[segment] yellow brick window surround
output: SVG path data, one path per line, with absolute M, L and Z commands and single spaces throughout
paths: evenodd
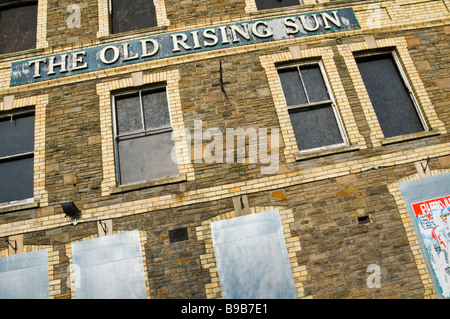
M 34 144 L 34 159 L 33 174 L 34 178 L 33 183 L 33 197 L 32 201 L 19 201 L 15 203 L 6 203 L 0 204 L 0 211 L 9 211 L 31 207 L 43 207 L 48 206 L 48 194 L 45 187 L 45 143 L 46 121 L 46 107 L 48 103 L 48 94 L 27 97 L 29 98 L 16 98 L 12 95 L 3 96 L 3 100 L 0 104 L 0 111 L 5 111 L 20 110 L 29 107 L 34 107 L 35 121 Z
M 298 46 L 289 47 L 289 51 L 260 57 L 260 62 L 265 69 L 276 110 L 285 146 L 284 151 L 287 162 L 292 162 L 320 154 L 339 152 L 366 148 L 363 136 L 359 133 L 353 113 L 348 100 L 336 66 L 333 59 L 334 54 L 331 48 L 322 47 L 310 49 Z M 329 83 L 330 89 L 335 101 L 340 121 L 342 122 L 346 137 L 348 140 L 348 145 L 342 148 L 331 148 L 316 152 L 311 153 L 299 151 L 290 118 L 286 101 L 278 74 L 276 64 L 290 62 L 296 62 L 313 58 L 320 60 Z
M 106 196 L 112 193 L 126 191 L 138 188 L 149 187 L 168 183 L 194 179 L 194 172 L 190 157 L 189 148 L 186 137 L 186 133 L 181 108 L 181 102 L 178 85 L 180 78 L 178 69 L 164 72 L 154 73 L 144 75 L 143 72 L 135 72 L 128 77 L 120 80 L 109 81 L 97 84 L 97 94 L 99 95 L 100 103 L 101 138 L 102 150 L 102 160 L 103 180 L 101 185 L 102 195 Z M 172 178 L 135 183 L 128 185 L 117 186 L 117 181 L 114 145 L 112 107 L 113 109 L 111 93 L 120 89 L 130 89 L 153 84 L 166 84 L 170 117 L 173 131 L 173 135 L 179 175 Z
M 36 49 L 46 48 L 48 47 L 47 34 L 47 12 L 48 8 L 47 4 L 47 0 L 39 0 L 38 3 L 37 29 Z
M 54 249 L 52 245 L 21 245 L 19 250 L 14 253 L 16 254 L 20 254 L 39 251 L 43 250 L 47 250 L 48 265 L 49 285 L 49 295 L 50 299 L 54 299 L 58 297 L 61 293 L 61 289 L 62 279 L 55 279 L 55 267 L 60 264 L 59 255 L 59 251 Z M 11 256 L 10 249 L 0 250 L 0 258 L 3 257 Z M 13 237 L 15 238 L 22 237 L 23 242 L 23 235 L 18 235 Z
M 370 129 L 370 138 L 374 147 L 406 140 L 413 138 L 418 138 L 438 134 L 445 134 L 446 130 L 444 124 L 438 119 L 437 114 L 422 82 L 420 76 L 410 55 L 407 47 L 407 43 L 404 37 L 393 38 L 377 40 L 367 38 L 366 41 L 349 44 L 344 44 L 338 45 L 339 52 L 343 56 L 351 77 L 364 113 Z M 354 55 L 355 52 L 363 52 L 372 49 L 383 49 L 393 51 L 398 58 L 399 66 L 404 74 L 413 92 L 415 98 L 418 104 L 418 108 L 426 123 L 427 129 L 423 132 L 417 133 L 391 138 L 385 138 L 379 123 L 372 104 L 355 60 Z
M 296 252 L 302 249 L 299 237 L 291 235 L 290 227 L 294 220 L 292 210 L 285 207 L 265 206 L 250 207 L 250 214 L 253 214 L 275 209 L 278 209 L 283 227 L 287 250 L 288 250 L 289 261 L 292 271 L 298 298 L 312 298 L 305 294 L 303 283 L 308 279 L 308 273 L 305 265 L 299 264 L 296 256 Z M 206 253 L 200 256 L 201 263 L 203 268 L 209 271 L 211 279 L 210 283 L 205 284 L 206 298 L 211 299 L 218 299 L 222 298 L 222 290 L 220 285 L 218 269 L 214 249 L 211 228 L 211 223 L 215 221 L 228 219 L 236 217 L 235 211 L 231 211 L 214 217 L 210 219 L 203 221 L 201 225 L 196 228 L 197 240 L 205 240 Z
M 77 265 L 74 264 L 73 259 L 72 247 L 72 243 L 70 243 L 65 245 L 66 256 L 69 258 L 69 265 L 67 269 L 67 284 L 70 289 L 70 298 L 77 299 L 76 293 L 75 271 L 80 271 L 76 269 Z M 145 275 L 148 271 L 146 259 L 145 246 L 148 240 L 146 231 L 139 231 L 139 239 L 141 247 L 142 261 L 143 268 Z M 146 295 L 149 300 L 150 297 L 150 288 L 149 283 L 148 276 L 145 276 Z M 76 242 L 79 242 L 89 240 L 101 237 L 97 235 L 93 235 L 82 238 Z M 120 231 L 112 231 L 111 235 L 123 233 Z
M 401 192 L 399 185 L 401 183 L 420 179 L 424 176 L 419 172 L 405 177 L 389 185 L 388 186 L 389 191 L 395 199 L 403 225 L 404 226 L 407 238 L 424 287 L 424 298 L 429 299 L 436 299 L 436 292 L 421 249 L 418 240 L 417 236 L 421 236 L 415 233 L 412 221 Z M 450 172 L 450 169 L 440 169 L 436 170 L 429 170 L 427 176 L 434 176 Z
M 98 0 L 98 8 L 99 30 L 97 36 L 98 38 L 105 37 L 110 35 L 110 5 L 109 0 Z M 166 26 L 170 25 L 170 21 L 167 17 L 166 9 L 164 0 L 153 0 L 155 8 L 156 14 L 157 23 L 158 27 Z

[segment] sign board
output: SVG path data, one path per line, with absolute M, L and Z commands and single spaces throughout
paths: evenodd
M 12 64 L 10 85 L 13 86 L 78 74 L 147 61 L 212 50 L 228 48 L 243 45 L 307 36 L 325 33 L 358 29 L 359 25 L 351 8 L 319 12 L 230 24 L 165 34 L 122 42 L 94 47 L 16 62 Z

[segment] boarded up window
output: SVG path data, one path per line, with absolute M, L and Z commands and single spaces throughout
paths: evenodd
M 24 1 L 17 4 L 4 6 L 0 7 L 0 54 L 16 52 L 36 48 L 37 22 L 37 1 Z
M 262 10 L 276 8 L 286 7 L 291 6 L 298 5 L 302 3 L 300 0 L 256 0 L 256 5 L 258 10 Z
M 0 203 L 27 199 L 33 197 L 33 176 L 34 154 L 34 120 L 35 118 L 33 113 L 25 113 L 21 114 L 10 114 L 6 116 L 0 117 L 0 152 L 0 181 Z
M 147 299 L 145 279 L 142 256 L 141 245 L 139 238 L 139 231 L 133 231 L 95 238 L 90 240 L 72 243 L 72 251 L 75 286 L 75 298 L 80 299 Z
M 47 250 L 41 250 L 41 251 L 26 253 L 0 258 L 0 299 L 49 299 L 49 282 L 48 263 Z
M 265 212 L 243 216 L 211 223 L 213 242 L 223 297 L 233 299 L 252 299 L 297 298 L 297 295 L 285 241 L 282 224 L 278 210 L 274 210 Z
M 165 87 L 157 89 L 145 90 L 123 95 L 115 96 L 116 124 L 116 150 L 118 162 L 118 174 L 119 184 L 125 184 L 140 181 L 151 180 L 178 175 L 178 166 L 172 159 L 172 151 L 174 146 L 167 96 Z
M 448 217 L 450 214 L 450 173 L 447 173 L 401 183 L 399 185 L 400 190 L 408 211 L 426 264 L 437 294 L 439 298 L 450 299 L 450 228 L 448 222 Z
M 307 150 L 314 149 L 326 146 L 344 144 L 344 133 L 337 116 L 337 112 L 335 104 L 329 91 L 322 71 L 321 64 L 317 63 L 284 67 L 279 69 L 278 72 L 291 120 L 292 125 L 299 150 Z
M 400 72 L 394 57 L 391 53 L 357 57 L 356 59 L 359 69 L 371 101 L 383 133 L 386 138 L 423 131 L 424 127 L 419 116 L 414 97 L 412 93 L 407 86 L 404 78 Z
M 152 0 L 135 0 L 131 1 L 123 0 L 110 0 L 111 8 L 111 33 L 117 33 L 141 29 L 157 26 L 156 12 L 154 4 Z

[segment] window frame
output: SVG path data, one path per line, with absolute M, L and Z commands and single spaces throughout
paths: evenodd
M 118 33 L 112 33 L 110 7 L 109 0 L 97 0 L 98 8 L 98 12 L 99 28 L 97 34 L 97 38 L 101 39 L 107 37 L 116 39 L 125 38 L 129 37 L 129 33 L 137 34 L 136 33 L 148 34 L 149 32 L 153 33 L 158 32 L 165 29 L 170 25 L 170 21 L 167 17 L 165 2 L 165 0 L 152 0 L 155 7 L 157 25 L 153 27 Z M 47 0 L 40 0 L 45 1 Z
M 129 293 L 132 292 L 131 288 L 138 288 L 134 292 L 133 298 L 141 299 L 148 298 L 149 290 L 149 285 L 147 275 L 145 249 L 143 248 L 146 242 L 146 238 L 145 233 L 137 230 L 119 231 L 107 236 L 88 237 L 66 244 L 66 251 L 70 252 L 69 255 L 70 271 L 69 276 L 72 283 L 75 284 L 70 285 L 71 295 L 81 299 L 104 298 L 108 299 L 121 298 L 129 298 Z M 101 285 L 106 282 L 107 287 L 110 280 L 106 279 L 99 283 L 93 282 L 89 282 L 93 286 L 85 288 L 82 283 L 83 274 L 93 266 L 97 268 L 101 268 L 105 266 L 106 273 L 111 274 L 111 265 L 119 263 L 119 272 L 114 273 L 125 274 L 125 279 L 132 283 L 129 291 L 123 291 L 117 289 L 123 286 L 112 285 L 112 292 L 101 291 L 102 296 L 95 295 L 99 293 L 98 289 L 89 290 L 90 288 Z M 126 266 L 137 266 L 135 272 L 125 271 L 124 262 Z M 96 251 L 112 251 L 107 255 L 97 256 Z M 74 266 L 78 266 L 77 270 Z M 113 267 L 115 271 L 117 267 Z M 85 278 L 89 278 L 88 274 Z
M 27 107 L 23 109 L 15 109 L 10 111 L 2 112 L 0 115 L 0 120 L 6 119 L 10 118 L 12 120 L 16 117 L 29 116 L 33 115 L 34 124 L 35 126 L 33 132 L 33 150 L 28 152 L 4 156 L 0 156 L 0 163 L 7 161 L 15 161 L 28 158 L 33 158 L 33 162 L 34 162 L 36 147 L 35 143 L 36 137 L 36 111 L 34 106 L 30 107 Z M 33 163 L 32 167 L 33 185 L 32 184 L 33 194 L 31 197 L 26 198 L 0 202 L 0 206 L 7 205 L 15 203 L 22 203 L 24 204 L 33 202 L 35 197 L 34 190 L 35 168 Z
M 298 5 L 294 5 L 290 6 L 275 8 L 267 9 L 263 9 L 259 10 L 256 4 L 256 0 L 245 0 L 245 11 L 246 13 L 250 13 L 254 15 L 264 15 L 268 13 L 270 13 L 274 10 L 284 10 L 282 11 L 291 10 L 296 10 L 298 6 L 307 6 L 316 5 L 318 1 L 310 0 L 298 0 Z M 329 0 L 319 0 L 319 4 L 327 1 Z
M 377 121 L 381 131 L 385 139 L 397 139 L 408 135 L 415 134 L 430 132 L 430 128 L 428 124 L 418 101 L 415 95 L 413 88 L 410 83 L 407 76 L 397 52 L 396 52 L 395 48 L 384 48 L 382 49 L 368 50 L 353 52 L 353 55 L 356 65 L 358 65 L 357 58 L 373 57 L 379 55 L 385 55 L 390 54 L 393 58 L 396 68 L 400 75 L 400 78 L 405 86 L 405 87 L 412 102 L 422 125 L 424 131 L 407 134 L 402 134 L 391 137 L 386 137 L 382 129 L 379 121 L 377 116 Z M 367 93 L 367 89 L 363 80 L 364 87 Z M 362 80 L 362 76 L 358 68 L 358 71 Z M 373 111 L 375 111 L 372 104 Z M 370 102 L 372 102 L 369 97 Z
M 185 123 L 183 115 L 179 84 L 181 78 L 179 70 L 175 69 L 157 72 L 144 73 L 143 70 L 138 69 L 137 71 L 124 78 L 100 82 L 96 84 L 96 91 L 99 98 L 100 118 L 100 136 L 102 148 L 102 167 L 103 179 L 100 186 L 102 196 L 106 196 L 159 186 L 192 181 L 196 179 L 194 168 L 191 159 L 190 145 L 188 132 L 185 128 Z M 168 98 L 168 102 L 170 115 L 172 120 L 173 136 L 175 147 L 174 152 L 177 160 L 178 172 L 177 176 L 123 185 L 117 185 L 117 174 L 115 160 L 113 116 L 113 110 L 112 95 L 126 90 L 130 91 L 147 86 L 155 86 L 160 84 L 165 85 Z
M 279 78 L 279 70 L 296 67 L 298 71 L 306 97 L 309 100 L 308 94 L 305 88 L 302 76 L 300 70 L 302 66 L 318 65 L 325 86 L 330 99 L 325 101 L 314 102 L 290 106 L 287 105 L 285 93 L 282 87 L 283 96 L 285 100 L 289 116 L 293 111 L 308 108 L 314 109 L 314 108 L 326 105 L 330 105 L 334 115 L 339 131 L 342 143 L 326 145 L 303 150 L 299 150 L 299 154 L 307 154 L 349 146 L 350 144 L 345 128 L 344 124 L 340 115 L 336 101 L 324 67 L 322 59 L 311 59 L 302 61 L 283 63 L 275 67 Z M 291 128 L 295 131 L 294 127 Z
M 36 5 L 36 18 L 35 33 L 36 33 L 33 46 L 29 48 L 20 50 L 15 50 L 10 52 L 0 53 L 0 55 L 8 55 L 15 54 L 32 50 L 34 50 L 40 47 L 39 38 L 40 29 L 39 31 L 40 17 L 40 5 L 38 0 L 18 0 L 14 1 L 12 0 L 4 3 L 0 3 L 0 11 L 2 11 L 6 9 L 11 9 L 34 4 Z
M 220 219 L 211 221 L 210 225 L 213 253 L 223 298 L 228 299 L 278 298 L 297 299 L 298 293 L 295 283 L 293 268 L 289 256 L 288 245 L 286 241 L 287 234 L 280 210 L 277 208 L 231 218 Z M 233 262 L 244 263 L 250 262 L 258 265 L 267 258 L 271 259 L 270 265 L 265 265 L 260 269 L 266 272 L 254 272 L 254 267 L 240 268 Z M 268 249 L 264 251 L 258 251 L 252 248 L 258 247 L 264 241 L 271 244 L 274 249 Z M 273 278 L 269 272 L 275 268 L 269 266 L 275 266 L 280 272 L 281 277 Z M 245 279 L 243 283 L 232 279 L 248 277 L 247 275 L 253 276 L 251 280 Z M 262 281 L 264 285 L 253 285 L 257 281 Z M 272 285 L 275 289 L 266 289 Z M 242 231 L 248 229 L 248 234 Z M 236 250 L 236 245 L 241 248 Z M 251 257 L 251 253 L 256 254 Z
M 147 181 L 136 181 L 128 183 L 122 183 L 119 153 L 119 139 L 126 137 L 136 137 L 136 138 L 163 133 L 173 132 L 173 128 L 172 115 L 170 111 L 169 97 L 167 90 L 167 85 L 163 83 L 152 85 L 145 85 L 147 86 L 131 89 L 126 89 L 115 92 L 111 92 L 112 113 L 113 130 L 114 152 L 117 186 L 124 186 L 135 183 L 142 183 Z M 154 128 L 146 129 L 145 124 L 145 116 L 142 95 L 143 92 L 155 91 L 164 89 L 167 103 L 169 118 L 169 125 Z M 140 112 L 141 118 L 142 130 L 138 131 L 128 132 L 121 134 L 118 133 L 118 124 L 117 111 L 116 98 L 134 94 L 139 93 Z
M 265 9 L 258 9 L 258 3 L 257 5 L 258 0 L 254 0 L 256 8 L 258 12 L 261 11 L 277 9 L 283 9 L 293 7 L 293 6 L 304 5 L 304 1 L 300 0 L 295 0 L 299 3 L 297 4 L 291 5 L 278 7 L 274 7 Z M 262 0 L 264 1 L 266 0 Z
M 119 32 L 113 32 L 113 16 L 112 18 L 113 12 L 113 5 L 112 0 L 107 0 L 108 2 L 108 14 L 109 34 L 112 35 L 117 35 L 130 32 L 138 32 L 141 30 L 145 30 L 151 28 L 155 28 L 161 25 L 159 24 L 158 19 L 158 15 L 156 11 L 157 10 L 157 6 L 155 2 L 155 0 L 151 0 L 155 9 L 155 14 L 154 18 L 156 23 L 156 25 L 140 29 L 136 29 Z

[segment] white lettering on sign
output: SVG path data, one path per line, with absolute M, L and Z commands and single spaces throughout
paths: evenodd
M 252 27 L 252 33 L 256 36 L 260 38 L 264 38 L 273 36 L 273 32 L 268 28 L 267 22 L 263 21 L 259 21 L 255 23 L 254 23 Z M 258 28 L 261 24 L 262 25 L 264 26 L 262 31 L 264 32 L 262 34 L 258 29 Z
M 142 56 L 140 57 L 150 57 L 154 55 L 158 52 L 159 48 L 159 46 L 158 42 L 152 39 L 148 39 L 146 40 L 140 40 L 141 44 L 142 52 Z M 148 48 L 148 43 L 151 43 L 153 47 L 153 48 L 150 52 Z
M 100 52 L 100 56 L 99 56 L 102 63 L 107 64 L 111 64 L 116 62 L 119 58 L 120 54 L 119 49 L 115 46 L 106 46 L 108 47 L 104 47 Z M 108 50 L 112 50 L 113 52 L 113 57 L 108 60 L 106 57 L 106 54 Z
M 88 65 L 86 61 L 85 62 L 83 57 L 87 56 L 86 55 L 86 51 L 82 51 L 80 52 L 72 53 L 72 65 L 71 70 L 79 70 L 88 68 Z M 81 65 L 78 64 L 82 63 L 81 64 Z
M 208 50 L 227 48 L 232 46 L 285 39 L 327 32 L 341 31 L 360 28 L 352 9 L 342 9 L 333 11 L 319 12 L 299 15 L 210 27 L 202 29 L 182 31 L 169 34 L 162 34 L 149 38 L 132 40 L 124 42 L 89 48 L 78 52 L 70 52 L 24 61 L 12 63 L 11 82 L 12 86 L 61 76 L 118 66 L 128 63 L 137 63 L 146 59 L 160 59 L 182 54 L 186 54 Z M 67 21 L 69 27 L 78 27 L 79 6 L 74 5 L 68 7 L 73 13 Z
M 304 15 L 297 17 L 291 17 L 285 18 L 283 22 L 286 27 L 286 33 L 289 35 L 294 35 L 301 31 L 301 28 L 309 32 L 313 32 L 319 30 L 320 24 L 318 18 L 319 14 L 314 14 L 310 15 Z M 324 22 L 324 30 L 329 30 L 333 27 L 330 25 L 330 21 L 336 28 L 341 28 L 342 26 L 341 22 L 337 14 L 338 11 L 332 11 L 330 16 L 329 12 L 320 13 L 321 20 Z M 297 18 L 300 23 L 297 23 Z
M 47 74 L 50 75 L 55 74 L 55 72 L 54 68 L 56 67 L 60 67 L 60 68 L 59 72 L 64 73 L 62 72 L 67 72 L 67 67 L 66 62 L 67 54 L 63 54 L 59 56 L 60 60 L 60 62 L 55 62 L 56 58 L 57 57 L 50 57 L 49 60 L 49 64 L 48 62 L 49 68 Z

